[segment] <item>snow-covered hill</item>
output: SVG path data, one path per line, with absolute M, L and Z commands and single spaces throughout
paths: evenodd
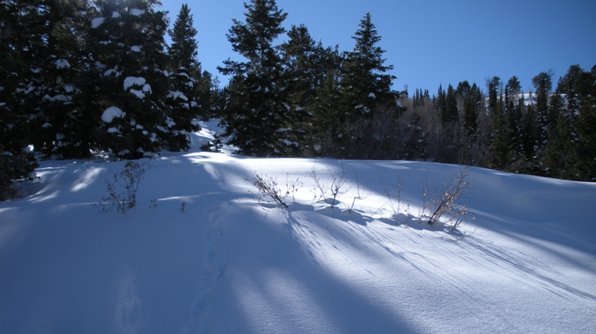
M 458 166 L 406 161 L 348 161 L 301 159 L 256 159 L 218 153 L 193 152 L 185 154 L 170 154 L 154 160 L 140 160 L 146 172 L 138 190 L 137 206 L 123 215 L 116 212 L 102 212 L 97 202 L 107 195 L 105 180 L 121 172 L 126 162 L 78 161 L 46 161 L 37 170 L 40 179 L 25 198 L 0 204 L 0 333 L 463 333 L 590 333 L 596 326 L 596 185 L 505 173 L 475 168 L 469 169 L 471 186 L 461 199 L 473 213 L 457 232 L 416 222 L 422 203 L 421 188 L 439 188 L 459 170 Z M 291 190 L 286 211 L 260 197 L 248 180 L 257 175 L 277 181 L 279 190 Z M 325 190 L 342 175 L 346 176 L 335 208 L 319 198 L 313 170 Z

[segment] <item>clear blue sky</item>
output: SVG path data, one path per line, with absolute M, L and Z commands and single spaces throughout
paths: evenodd
M 496 75 L 505 81 L 515 74 L 521 79 L 524 91 L 531 89 L 531 78 L 540 72 L 552 70 L 556 80 L 573 64 L 578 64 L 588 71 L 596 62 L 596 0 L 360 0 L 278 0 L 277 5 L 289 15 L 284 23 L 287 29 L 294 24 L 306 24 L 314 39 L 322 41 L 325 46 L 339 45 L 340 50 L 351 50 L 354 44 L 352 37 L 363 15 L 371 11 L 373 21 L 382 37 L 381 46 L 386 52 L 387 63 L 394 66 L 393 74 L 398 77 L 393 88 L 402 89 L 407 85 L 410 92 L 417 88 L 429 89 L 433 94 L 439 85 L 456 84 L 463 80 L 477 83 L 484 89 L 487 78 Z M 237 58 L 226 37 L 233 18 L 244 20 L 243 0 L 162 0 L 164 9 L 170 12 L 170 19 L 172 24 L 183 2 L 189 3 L 198 33 L 199 57 L 204 69 L 219 77 L 222 84 L 228 81 L 215 69 L 227 58 Z

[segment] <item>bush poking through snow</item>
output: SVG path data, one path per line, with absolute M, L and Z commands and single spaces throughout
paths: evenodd
M 103 212 L 109 212 L 114 208 L 119 214 L 124 214 L 128 211 L 136 206 L 136 194 L 140 183 L 143 177 L 145 170 L 142 165 L 136 162 L 130 161 L 125 165 L 123 170 L 118 174 L 114 174 L 111 180 L 105 179 L 107 196 L 102 198 L 101 207 Z
M 315 201 L 321 199 L 327 202 L 333 209 L 338 204 L 338 200 L 337 200 L 339 196 L 344 194 L 349 190 L 343 189 L 346 183 L 345 174 L 344 170 L 341 171 L 341 174 L 337 174 L 330 172 L 332 181 L 329 187 L 329 194 L 326 190 L 327 186 L 323 184 L 321 180 L 314 169 L 310 173 L 311 178 L 314 182 L 316 187 L 315 190 Z M 353 202 L 354 203 L 356 198 L 355 198 Z
M 427 222 L 429 224 L 433 224 L 440 221 L 442 217 L 447 217 L 447 224 L 451 223 L 451 231 L 457 229 L 463 221 L 468 212 L 467 207 L 455 204 L 469 185 L 469 171 L 465 168 L 460 170 L 451 183 L 446 185 L 444 189 L 437 196 L 431 200 L 433 210 Z
M 287 200 L 290 196 L 294 200 L 295 193 L 299 190 L 297 185 L 298 181 L 297 179 L 295 184 L 289 184 L 289 182 L 286 182 L 285 190 L 283 190 L 279 187 L 277 182 L 274 178 L 270 177 L 265 177 L 255 173 L 255 177 L 248 181 L 256 187 L 259 192 L 259 200 L 266 198 L 274 202 L 275 204 L 283 209 L 288 209 Z

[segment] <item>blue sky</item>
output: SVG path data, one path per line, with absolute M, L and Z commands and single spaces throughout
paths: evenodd
M 496 75 L 505 81 L 515 74 L 521 79 L 524 91 L 531 89 L 531 77 L 543 71 L 552 71 L 556 79 L 565 73 L 570 65 L 578 64 L 588 71 L 596 62 L 596 1 L 592 0 L 417 0 L 278 0 L 277 5 L 289 14 L 284 24 L 288 28 L 294 24 L 306 24 L 313 38 L 327 46 L 339 45 L 340 50 L 352 50 L 354 43 L 352 38 L 363 15 L 371 11 L 373 21 L 382 37 L 381 46 L 386 52 L 387 63 L 394 66 L 393 74 L 398 77 L 394 84 L 394 89 L 402 89 L 407 85 L 410 92 L 417 88 L 429 89 L 433 94 L 439 85 L 456 84 L 463 80 L 477 83 L 484 89 L 487 78 Z M 220 78 L 222 84 L 228 81 L 216 69 L 225 59 L 237 57 L 226 37 L 233 18 L 244 21 L 244 8 L 242 0 L 163 0 L 163 9 L 169 11 L 172 24 L 183 2 L 189 3 L 198 32 L 199 58 L 204 68 Z

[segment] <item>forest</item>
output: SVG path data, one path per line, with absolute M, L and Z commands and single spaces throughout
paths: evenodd
M 355 47 L 347 52 L 315 41 L 305 25 L 284 27 L 286 13 L 272 0 L 250 0 L 245 5 L 245 17 L 234 20 L 227 37 L 238 57 L 223 60 L 218 71 L 230 79 L 222 88 L 213 75 L 201 68 L 197 31 L 188 5 L 183 5 L 171 26 L 158 0 L 7 0 L 0 3 L 0 187 L 0 199 L 14 196 L 13 181 L 30 178 L 39 159 L 85 159 L 96 157 L 115 159 L 136 159 L 156 156 L 162 151 L 185 151 L 188 147 L 188 133 L 199 130 L 198 119 L 218 118 L 227 131 L 204 149 L 216 151 L 224 143 L 234 145 L 241 154 L 260 157 L 328 157 L 342 159 L 394 159 L 431 161 L 487 167 L 505 171 L 584 181 L 596 181 L 596 66 L 586 70 L 575 64 L 555 84 L 552 73 L 545 71 L 532 78 L 533 87 L 521 87 L 519 77 L 504 79 L 494 76 L 484 83 L 461 82 L 438 88 L 436 92 L 417 89 L 412 92 L 394 90 L 395 78 L 379 44 L 382 37 L 375 27 L 371 13 L 365 13 L 353 35 Z

